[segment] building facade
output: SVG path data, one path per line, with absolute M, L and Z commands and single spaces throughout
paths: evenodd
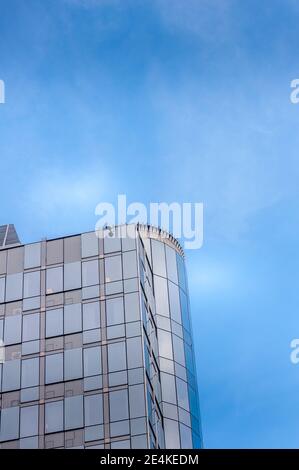
M 22 245 L 12 225 L 0 227 L 0 338 L 3 342 L 0 369 L 0 448 L 87 448 L 110 449 L 141 448 L 200 448 L 202 444 L 196 376 L 192 338 L 188 292 L 183 252 L 178 242 L 170 235 L 150 226 L 128 225 L 105 230 L 97 237 L 94 232 Z

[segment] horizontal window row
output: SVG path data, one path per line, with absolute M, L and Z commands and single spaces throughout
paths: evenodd
M 84 375 L 86 377 L 101 374 L 102 370 L 101 357 L 101 347 L 90 347 L 92 348 L 66 350 L 64 353 L 52 354 L 45 357 L 45 383 L 48 384 L 58 382 L 65 380 L 72 380 L 80 378 Z M 39 386 L 40 382 L 40 357 L 21 360 L 16 360 L 6 361 L 0 368 L 0 390 L 4 392 Z
M 0 256 L 0 274 L 18 272 L 24 269 L 32 269 L 41 266 L 44 262 L 48 265 L 66 262 L 78 261 L 82 258 L 86 258 L 99 256 L 100 252 L 99 250 L 100 244 L 95 232 L 91 232 L 80 235 L 53 240 L 50 240 L 45 243 L 45 260 L 42 261 L 42 243 L 36 243 L 1 251 Z M 125 227 L 121 227 L 121 233 L 113 233 L 111 238 L 111 232 L 105 234 L 103 242 L 104 248 L 104 254 L 110 254 L 122 251 L 127 252 L 136 249 L 135 239 L 126 235 L 125 231 Z
M 45 356 L 45 384 L 48 384 L 78 379 L 91 376 L 102 374 L 102 351 L 101 346 L 93 346 L 95 347 L 70 349 L 60 353 L 49 354 Z M 0 391 L 4 392 L 38 386 L 40 382 L 40 357 L 35 358 L 11 360 L 6 362 L 0 366 Z M 143 363 L 141 337 L 133 337 L 123 341 L 112 343 L 107 345 L 108 357 L 108 369 L 109 373 L 142 367 Z
M 80 428 L 84 426 L 95 426 L 103 423 L 103 399 L 100 393 L 95 395 L 70 397 L 60 401 L 50 402 L 45 404 L 45 426 L 44 431 L 46 434 L 66 430 Z M 39 409 L 38 405 L 19 408 L 17 407 L 2 409 L 0 413 L 1 420 L 0 423 L 0 442 L 38 435 Z
M 100 306 L 100 302 L 90 302 L 82 304 L 80 303 L 74 304 L 68 304 L 63 307 L 46 310 L 46 326 L 45 337 L 48 338 L 80 332 L 100 328 L 101 324 Z M 40 314 L 37 313 L 22 315 L 20 314 L 7 316 L 0 320 L 0 339 L 3 339 L 6 346 L 8 345 L 37 340 L 40 338 Z M 140 317 L 139 306 L 139 298 L 138 293 L 130 293 L 120 297 L 112 298 L 106 300 L 106 323 L 107 327 L 111 327 L 131 322 L 139 321 Z M 124 332 L 120 335 L 124 336 Z
M 44 408 L 44 430 L 45 434 L 55 433 L 85 427 L 85 440 L 89 441 L 103 438 L 103 429 L 98 427 L 102 425 L 104 420 L 103 395 L 99 393 L 91 395 L 79 395 L 66 398 L 62 400 L 53 401 L 45 403 Z M 133 420 L 145 416 L 145 401 L 144 384 L 129 387 L 128 388 L 109 392 L 108 396 L 109 404 L 109 409 L 107 410 L 110 422 L 110 431 L 113 436 L 130 434 L 129 418 Z M 39 435 L 39 405 L 32 406 L 4 408 L 0 412 L 0 442 Z M 145 432 L 145 423 L 139 423 L 140 432 Z
M 99 259 L 89 261 L 68 263 L 61 266 L 46 269 L 46 293 L 49 294 L 97 285 L 100 283 L 99 264 Z M 35 297 L 41 295 L 41 271 L 32 271 L 30 272 L 9 274 L 5 277 L 0 277 L 0 303 L 9 302 L 25 298 Z M 137 277 L 137 269 L 136 252 L 132 251 L 115 256 L 110 256 L 104 259 L 105 275 L 104 282 L 108 283 L 131 278 Z

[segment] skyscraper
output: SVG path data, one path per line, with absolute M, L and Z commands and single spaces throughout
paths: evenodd
M 93 232 L 22 245 L 13 226 L 0 227 L 0 334 L 5 346 L 5 361 L 0 366 L 0 448 L 122 448 L 200 448 L 202 444 L 188 293 L 183 251 L 179 244 L 171 235 L 151 226 L 139 225 L 127 225 L 102 231 L 99 237 Z

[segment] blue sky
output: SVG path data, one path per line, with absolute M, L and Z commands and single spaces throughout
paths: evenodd
M 200 250 L 187 252 L 187 259 L 197 358 L 203 432 L 206 447 L 299 447 L 299 367 L 290 363 L 290 341 L 299 336 L 298 305 L 298 181 L 299 107 L 290 103 L 290 81 L 299 77 L 298 42 L 299 3 L 295 0 L 93 0 L 29 0 L 25 2 L 9 0 L 0 2 L 0 78 L 6 83 L 6 105 L 0 105 L 0 140 L 1 182 L 0 223 L 14 223 L 23 242 L 93 229 L 96 222 L 95 206 L 100 201 L 115 202 L 117 194 L 126 193 L 129 201 L 203 202 L 205 206 L 204 247 Z

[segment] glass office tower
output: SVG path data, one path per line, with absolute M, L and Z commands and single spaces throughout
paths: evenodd
M 150 226 L 130 225 L 104 230 L 98 236 L 93 232 L 29 244 L 21 245 L 13 226 L 0 227 L 2 242 L 0 250 L 0 338 L 4 343 L 5 360 L 0 365 L 0 448 L 87 448 L 110 449 L 141 448 L 201 448 L 199 409 L 188 294 L 183 252 L 178 242 L 170 235 Z

